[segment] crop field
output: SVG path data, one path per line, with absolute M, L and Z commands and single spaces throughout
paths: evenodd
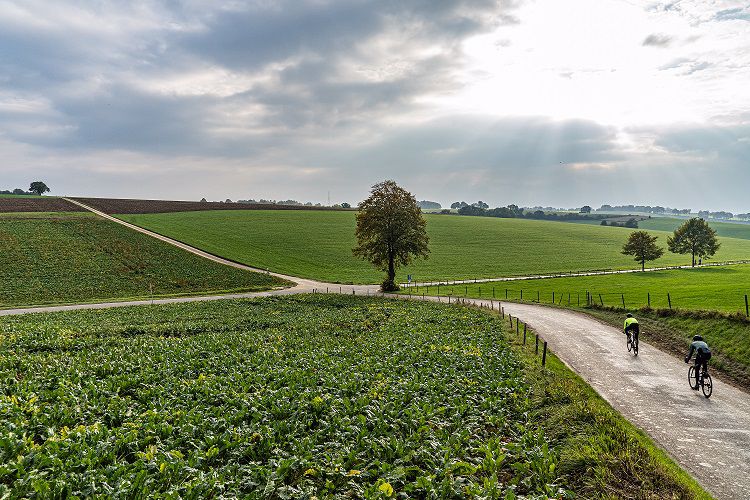
M 508 282 L 494 282 L 460 285 L 426 286 L 419 286 L 403 290 L 402 293 L 409 293 L 433 295 L 447 295 L 532 301 L 538 300 L 542 303 L 578 306 L 579 300 L 581 305 L 585 305 L 587 291 L 591 293 L 595 302 L 605 306 L 621 307 L 624 298 L 626 308 L 638 308 L 647 306 L 649 302 L 652 308 L 669 308 L 669 299 L 673 308 L 696 310 L 713 310 L 731 313 L 738 312 L 745 314 L 745 294 L 750 295 L 750 265 L 734 265 L 688 269 L 683 269 L 607 275 L 524 280 Z
M 427 230 L 430 237 L 431 257 L 399 270 L 397 279 L 405 283 L 408 273 L 419 281 L 481 278 L 615 268 L 623 269 L 637 267 L 631 258 L 619 253 L 631 229 L 542 221 L 437 215 L 426 214 Z M 286 274 L 342 283 L 377 283 L 383 276 L 368 263 L 354 258 L 350 252 L 355 244 L 355 214 L 351 212 L 295 211 L 261 211 L 217 211 L 153 214 L 119 215 L 122 219 L 232 260 Z M 750 259 L 750 240 L 721 238 L 722 246 L 714 260 Z M 690 257 L 667 253 L 655 266 L 690 264 Z M 668 233 L 653 231 L 660 236 L 658 243 L 665 247 Z
M 0 213 L 19 212 L 82 212 L 84 209 L 74 204 L 60 198 L 43 196 L 45 197 L 26 195 L 0 195 Z
M 0 215 L 0 267 L 3 277 L 0 287 L 0 309 L 15 306 L 99 301 L 205 293 L 224 291 L 251 291 L 267 289 L 284 283 L 267 275 L 243 271 L 218 264 L 188 253 L 149 237 L 87 213 L 16 213 Z
M 735 238 L 742 239 L 750 239 L 750 223 L 741 223 L 717 222 L 709 220 L 709 225 L 716 230 L 719 237 Z M 639 228 L 647 230 L 668 231 L 674 231 L 678 227 L 685 222 L 685 219 L 681 219 L 662 217 L 655 217 L 650 219 L 639 222 Z
M 483 311 L 434 304 L 334 296 L 314 295 L 10 317 L 0 320 L 0 377 L 4 382 L 0 400 L 0 496 L 25 497 L 111 496 L 293 498 L 308 497 L 535 498 L 610 495 L 633 498 L 702 498 L 706 496 L 687 475 L 553 357 L 546 370 L 503 335 L 503 321 Z
M 130 214 L 161 213 L 214 210 L 296 210 L 304 210 L 331 211 L 342 210 L 329 207 L 322 207 L 299 205 L 285 205 L 265 204 L 210 202 L 158 200 L 126 199 L 94 198 L 75 198 L 76 200 L 96 209 L 108 214 Z

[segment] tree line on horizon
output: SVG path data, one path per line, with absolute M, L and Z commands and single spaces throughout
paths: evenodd
M 50 191 L 50 189 L 44 182 L 40 181 L 35 181 L 30 183 L 30 186 L 28 192 L 20 188 L 16 188 L 12 190 L 0 190 L 0 195 L 37 195 L 41 196 L 45 193 Z

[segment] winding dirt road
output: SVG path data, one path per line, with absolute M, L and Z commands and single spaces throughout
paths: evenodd
M 714 394 L 709 400 L 689 388 L 686 375 L 688 367 L 684 362 L 643 342 L 637 358 L 626 352 L 624 338 L 620 331 L 583 314 L 539 305 L 504 303 L 505 311 L 527 323 L 545 339 L 553 352 L 585 380 L 618 411 L 634 424 L 645 431 L 710 492 L 718 498 L 735 499 L 750 498 L 750 395 L 714 379 Z M 0 310 L 0 316 L 84 309 L 98 309 L 136 305 L 178 303 L 308 293 L 313 291 L 362 295 L 380 295 L 375 285 L 343 286 L 272 273 L 297 285 L 292 287 L 261 292 L 223 295 L 45 307 L 7 310 Z M 107 219 L 219 263 L 253 271 L 266 271 L 229 261 L 179 242 L 112 217 L 73 200 L 68 200 Z M 466 303 L 489 306 L 490 300 L 466 299 Z M 428 297 L 424 300 L 446 302 L 446 297 Z M 408 299 L 406 295 L 387 296 Z M 496 309 L 500 302 L 491 301 Z

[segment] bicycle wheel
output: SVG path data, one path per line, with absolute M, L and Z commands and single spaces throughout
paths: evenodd
M 690 366 L 688 373 L 688 381 L 691 388 L 691 389 L 696 390 L 698 389 L 698 383 L 696 375 L 695 367 L 694 366 Z
M 706 398 L 710 398 L 710 397 L 712 393 L 712 380 L 710 374 L 706 373 L 703 376 L 702 391 L 704 395 Z
M 633 340 L 633 352 L 636 357 L 638 355 L 639 345 L 639 341 L 637 335 Z
M 626 337 L 626 341 L 627 347 L 628 352 L 631 352 L 632 348 L 632 343 L 630 337 Z

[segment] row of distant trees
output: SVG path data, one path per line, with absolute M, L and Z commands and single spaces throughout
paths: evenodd
M 50 191 L 49 187 L 45 183 L 41 181 L 35 181 L 31 183 L 28 192 L 20 188 L 16 188 L 12 190 L 0 190 L 0 194 L 5 195 L 41 195 L 45 193 Z
M 631 213 L 636 212 L 654 214 L 691 215 L 691 209 L 679 209 L 666 207 L 656 206 L 628 205 L 618 205 L 614 206 L 606 204 L 601 206 L 598 210 L 603 211 L 626 212 Z M 744 213 L 736 214 L 726 211 L 714 211 L 702 210 L 697 213 L 698 217 L 704 218 L 729 219 L 735 218 L 740 219 L 750 220 L 750 213 Z
M 248 200 L 237 200 L 236 203 L 251 204 L 276 205 L 283 206 L 299 206 L 320 207 L 325 206 L 320 203 L 307 202 L 303 203 L 296 200 L 269 200 L 263 199 L 257 200 L 252 199 Z M 331 205 L 332 208 L 352 208 L 349 203 L 343 202 L 345 203 Z M 232 199 L 227 199 L 225 201 L 221 201 L 218 203 L 235 203 Z M 208 201 L 203 197 L 200 201 L 204 203 Z
M 528 210 L 513 204 L 504 207 L 490 208 L 483 200 L 472 204 L 468 204 L 464 202 L 457 202 L 451 205 L 453 209 L 457 209 L 458 215 L 492 217 L 503 218 L 523 218 L 530 219 L 564 221 L 592 219 L 597 220 L 604 219 L 608 216 L 600 214 L 591 215 L 586 212 L 567 212 L 563 213 L 555 212 L 546 212 L 542 210 Z M 443 213 L 452 213 L 444 209 Z

